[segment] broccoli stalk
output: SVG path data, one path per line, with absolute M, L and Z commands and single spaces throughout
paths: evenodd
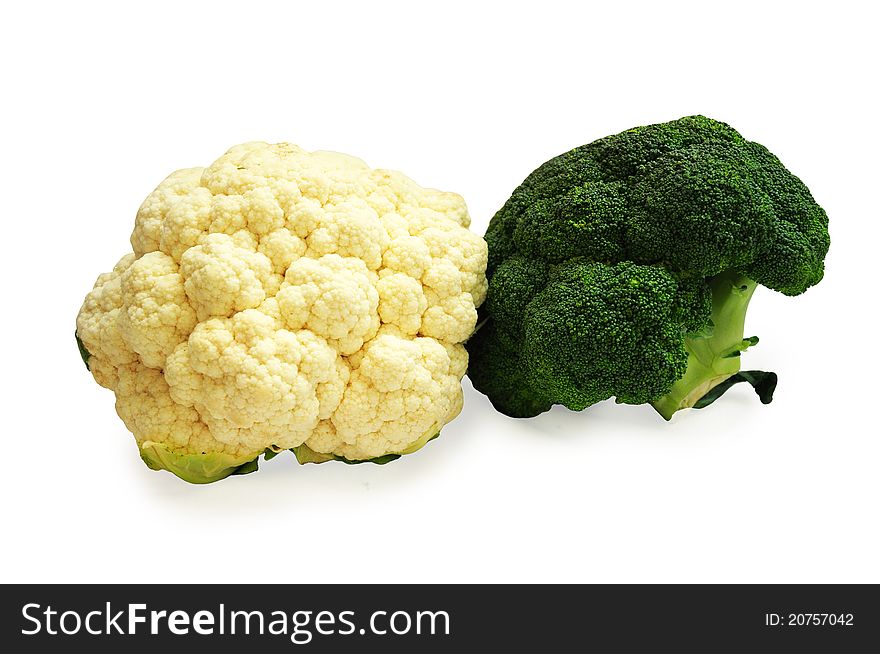
M 697 334 L 686 336 L 685 347 L 688 354 L 687 369 L 683 377 L 674 383 L 667 393 L 650 404 L 668 421 L 677 410 L 693 407 L 713 389 L 740 372 L 740 353 L 758 341 L 756 337 L 743 339 L 745 316 L 752 296 L 757 286 L 756 282 L 736 272 L 729 270 L 709 279 L 708 284 L 712 294 L 712 307 L 709 328 Z

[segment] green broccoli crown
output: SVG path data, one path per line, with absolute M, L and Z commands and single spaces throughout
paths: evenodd
M 519 186 L 491 222 L 485 237 L 489 246 L 489 296 L 482 312 L 487 322 L 469 344 L 472 382 L 501 410 L 512 415 L 533 415 L 558 402 L 576 410 L 612 396 L 625 403 L 646 403 L 663 395 L 686 373 L 690 352 L 688 340 L 713 329 L 713 291 L 713 278 L 730 271 L 787 295 L 798 295 L 822 279 L 829 242 L 827 217 L 803 183 L 763 146 L 747 141 L 728 125 L 699 115 L 671 122 L 632 129 L 574 149 L 541 165 Z

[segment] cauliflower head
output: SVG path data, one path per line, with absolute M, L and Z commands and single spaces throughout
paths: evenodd
M 100 275 L 77 316 L 76 333 L 82 356 L 96 381 L 116 394 L 116 410 L 137 441 L 142 458 L 152 469 L 167 469 L 189 482 L 204 483 L 257 469 L 256 459 L 291 448 L 301 463 L 332 460 L 384 462 L 420 448 L 460 412 L 467 353 L 462 344 L 472 333 L 486 292 L 487 247 L 484 239 L 468 230 L 470 218 L 460 195 L 423 188 L 396 171 L 373 169 L 357 158 L 333 152 L 308 152 L 292 144 L 253 142 L 234 147 L 207 168 L 189 168 L 172 173 L 148 196 L 137 213 L 130 251 L 109 272 Z

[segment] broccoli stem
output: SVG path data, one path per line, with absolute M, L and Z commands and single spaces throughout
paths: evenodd
M 669 392 L 652 402 L 652 406 L 668 421 L 677 410 L 690 408 L 713 388 L 740 371 L 740 353 L 755 341 L 745 341 L 743 337 L 745 317 L 750 300 L 757 286 L 756 282 L 732 270 L 728 270 L 712 278 L 709 282 L 713 297 L 711 316 L 713 327 L 710 333 L 702 336 L 697 335 L 685 337 L 685 347 L 689 355 L 687 369 L 683 377 L 673 384 Z

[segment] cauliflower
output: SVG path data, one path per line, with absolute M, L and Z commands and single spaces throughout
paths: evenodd
M 467 354 L 462 344 L 474 331 L 478 307 L 486 297 L 486 241 L 468 230 L 469 216 L 461 196 L 420 187 L 399 172 L 371 169 L 358 158 L 331 152 L 307 152 L 294 145 L 256 142 L 236 146 L 208 167 L 180 170 L 170 175 L 145 200 L 137 214 L 129 253 L 108 273 L 100 275 L 77 316 L 76 335 L 82 356 L 98 384 L 115 391 L 117 412 L 137 440 L 142 458 L 152 469 L 165 469 L 192 483 L 205 483 L 257 469 L 256 460 L 291 448 L 301 463 L 332 460 L 385 462 L 421 447 L 460 412 Z

